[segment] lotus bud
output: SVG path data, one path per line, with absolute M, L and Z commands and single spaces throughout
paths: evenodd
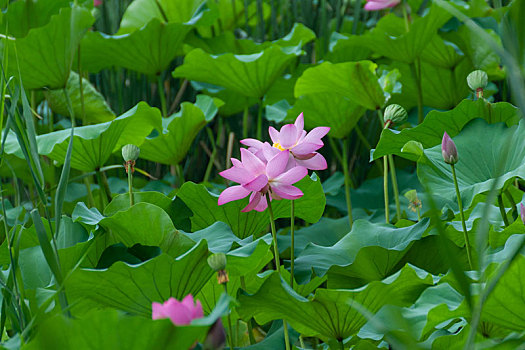
M 468 85 L 472 90 L 476 92 L 477 99 L 478 98 L 482 98 L 483 96 L 483 91 L 486 87 L 488 83 L 488 78 L 487 73 L 481 70 L 476 70 L 472 72 L 467 76 L 467 81 Z
M 139 157 L 140 153 L 140 149 L 136 146 L 131 144 L 128 144 L 122 147 L 122 155 L 125 162 L 136 161 Z
M 446 132 L 445 132 L 443 136 L 442 143 L 442 155 L 444 159 L 445 162 L 452 165 L 457 163 L 459 159 L 456 146 L 454 142 L 449 136 Z
M 522 221 L 525 225 L 525 207 L 521 202 L 520 204 L 520 212 Z
M 203 350 L 211 350 L 222 349 L 226 342 L 226 334 L 220 317 L 212 326 L 208 333 L 208 334 L 203 344 Z
M 383 121 L 385 125 L 385 127 L 388 127 L 387 124 L 397 124 L 402 123 L 406 121 L 408 117 L 407 111 L 401 106 L 397 104 L 391 104 L 385 108 L 383 119 Z

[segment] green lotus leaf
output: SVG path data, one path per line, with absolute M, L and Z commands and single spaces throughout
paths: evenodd
M 308 244 L 296 259 L 295 266 L 297 279 L 301 282 L 308 281 L 313 270 L 316 276 L 324 276 L 327 272 L 329 276 L 329 287 L 334 288 L 343 288 L 343 286 L 362 285 L 369 281 L 380 280 L 395 272 L 394 269 L 410 248 L 414 241 L 421 239 L 423 234 L 430 224 L 427 218 L 411 226 L 399 228 L 388 224 L 377 224 L 362 220 L 356 220 L 351 231 L 335 244 L 327 247 L 314 244 Z
M 115 115 L 106 102 L 104 98 L 87 79 L 83 78 L 82 81 L 83 100 L 84 106 L 82 109 L 82 103 L 79 82 L 79 77 L 77 73 L 71 71 L 66 88 L 74 114 L 77 119 L 82 119 L 84 112 L 84 121 L 88 123 L 100 123 L 109 121 L 115 118 Z M 70 116 L 63 90 L 49 90 L 43 92 L 51 110 L 65 116 Z
M 69 0 L 40 0 L 36 2 L 30 1 L 20 1 L 9 3 L 9 7 L 2 17 L 0 14 L 0 23 L 1 33 L 7 33 L 16 38 L 21 38 L 26 36 L 31 29 L 40 27 L 46 25 L 50 20 L 52 16 L 58 14 L 61 8 L 68 7 L 70 4 Z M 5 9 L 6 5 L 4 0 L 4 3 L 0 2 L 0 7 Z
M 219 220 L 229 225 L 234 234 L 239 238 L 243 239 L 252 235 L 258 236 L 265 231 L 269 223 L 269 213 L 252 211 L 246 213 L 240 212 L 248 204 L 248 198 L 219 206 L 217 202 L 218 196 L 210 193 L 204 186 L 190 182 L 186 182 L 177 193 L 177 198 L 180 198 L 193 213 L 191 219 L 193 232 L 207 227 Z M 325 199 L 320 180 L 315 177 L 311 178 L 307 176 L 295 185 L 303 191 L 304 196 L 299 199 L 295 200 L 295 216 L 311 223 L 318 221 L 324 211 Z M 290 216 L 291 205 L 289 200 L 272 201 L 273 210 L 275 218 L 286 218 Z
M 8 74 L 17 77 L 20 73 L 25 89 L 35 89 L 46 88 L 53 89 L 62 88 L 66 86 L 73 63 L 73 58 L 79 43 L 84 34 L 93 23 L 94 19 L 88 10 L 77 6 L 60 8 L 59 13 L 51 17 L 50 21 L 46 25 L 30 30 L 24 38 L 0 37 L 0 43 L 2 53 L 8 44 Z
M 201 49 L 194 49 L 185 56 L 184 64 L 175 69 L 173 76 L 177 78 L 184 78 L 217 85 L 249 97 L 262 98 L 273 83 L 290 63 L 303 53 L 299 46 L 293 47 L 283 47 L 275 44 L 259 52 L 249 55 L 236 55 L 229 53 L 217 56 L 208 54 Z
M 333 32 L 330 38 L 330 50 L 326 56 L 327 60 L 333 63 L 340 63 L 352 61 L 359 61 L 369 59 L 372 51 L 361 43 L 360 37 L 352 35 L 348 36 L 335 32 Z
M 338 94 L 347 98 L 354 103 L 373 110 L 383 107 L 388 100 L 390 96 L 389 92 L 383 90 L 378 80 L 376 73 L 377 65 L 370 61 L 359 61 L 334 64 L 329 62 L 325 62 L 317 66 L 307 69 L 297 81 L 295 88 L 295 96 L 298 97 L 302 95 L 317 93 L 325 93 Z M 345 76 L 345 80 L 340 78 Z
M 153 137 L 148 137 L 142 145 L 140 156 L 145 159 L 165 164 L 178 164 L 186 155 L 198 132 L 214 117 L 222 103 L 222 101 L 203 95 L 198 95 L 196 104 L 192 104 L 188 102 L 182 103 L 180 111 L 167 118 L 162 118 L 162 133 Z
M 109 158 L 113 152 L 119 151 L 124 144 L 133 144 L 140 145 L 153 128 L 160 128 L 160 112 L 155 108 L 150 107 L 147 103 L 141 102 L 126 113 L 109 122 L 75 128 L 74 135 L 73 152 L 71 158 L 71 167 L 78 170 L 89 172 L 102 167 Z M 39 154 L 44 155 L 60 163 L 64 162 L 71 132 L 67 129 L 37 136 Z M 21 149 L 14 138 L 10 143 L 6 144 L 6 153 L 15 154 L 22 158 Z
M 366 319 L 353 304 L 357 304 L 373 314 L 386 304 L 405 306 L 413 302 L 426 287 L 432 284 L 432 277 L 420 269 L 407 265 L 399 272 L 382 281 L 374 281 L 361 288 L 350 290 L 317 288 L 312 299 L 307 299 L 294 292 L 280 277 L 276 272 L 272 273 L 255 295 L 240 295 L 238 299 L 241 305 L 237 310 L 243 319 L 247 319 L 252 315 L 260 325 L 276 319 L 285 319 L 296 330 L 306 336 L 317 336 L 324 340 L 335 339 L 339 341 L 357 333 L 362 326 L 366 323 Z
M 404 19 L 392 13 L 381 18 L 374 29 L 361 37 L 361 43 L 373 51 L 394 60 L 410 63 L 414 62 L 437 34 L 437 30 L 447 22 L 451 16 L 448 12 L 433 3 L 430 10 L 426 16 L 414 19 L 407 33 L 406 29 Z
M 296 116 L 302 112 L 304 116 L 305 127 L 309 129 L 321 126 L 327 126 L 331 128 L 329 135 L 336 138 L 344 138 L 349 134 L 366 111 L 365 107 L 353 102 L 346 97 L 327 92 L 315 93 L 303 95 L 297 99 L 293 108 L 288 111 L 288 116 Z
M 134 314 L 150 317 L 152 301 L 162 302 L 171 297 L 180 300 L 188 294 L 196 295 L 211 277 L 213 273 L 207 262 L 208 252 L 206 243 L 202 241 L 190 250 L 177 258 L 162 254 L 148 261 L 135 265 L 130 265 L 123 262 L 116 262 L 109 268 L 100 270 L 92 269 L 76 269 L 66 282 L 66 289 L 68 298 L 73 306 L 72 313 L 80 315 L 92 308 L 111 307 Z
M 97 32 L 89 32 L 82 41 L 81 50 L 82 68 L 94 73 L 109 67 L 121 67 L 146 74 L 155 75 L 166 69 L 174 58 L 182 53 L 182 42 L 193 26 L 179 23 L 162 23 L 154 18 L 143 27 L 132 33 L 112 36 Z
M 509 182 L 517 177 L 524 178 L 525 166 L 525 147 L 517 146 L 525 140 L 525 124 L 521 120 L 518 126 L 512 126 L 508 128 L 502 123 L 490 124 L 481 119 L 477 119 L 470 122 L 454 139 L 459 155 L 459 161 L 455 165 L 460 192 L 464 206 L 468 208 L 477 194 L 488 192 L 501 174 L 495 189 L 499 191 Z M 418 176 L 421 182 L 428 186 L 442 197 L 452 201 L 457 201 L 450 165 L 445 163 L 442 156 L 441 145 L 437 145 L 424 151 L 425 155 L 418 162 Z M 501 169 L 498 169 L 503 150 L 508 141 L 512 146 L 507 149 L 509 153 Z
M 398 155 L 415 161 L 417 158 L 410 154 L 401 152 L 401 150 L 406 143 L 410 141 L 416 141 L 421 143 L 424 148 L 430 148 L 441 143 L 443 135 L 445 131 L 452 137 L 456 136 L 468 122 L 476 118 L 481 118 L 492 124 L 493 123 L 504 122 L 509 126 L 517 124 L 521 117 L 518 109 L 510 104 L 505 102 L 491 104 L 483 100 L 465 100 L 452 110 L 444 112 L 432 111 L 427 115 L 422 124 L 410 129 L 405 129 L 400 132 L 396 132 L 389 129 L 383 131 L 377 147 L 373 153 L 372 160 L 378 159 L 385 155 L 392 154 Z

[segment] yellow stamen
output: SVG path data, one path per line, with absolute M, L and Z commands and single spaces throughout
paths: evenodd
M 279 142 L 277 142 L 272 145 L 272 146 L 280 150 L 280 151 L 284 151 L 285 150 L 281 145 Z

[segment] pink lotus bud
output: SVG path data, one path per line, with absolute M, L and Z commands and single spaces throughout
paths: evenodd
M 93 0 L 94 6 L 97 7 L 101 5 L 102 5 L 102 0 Z
M 442 155 L 444 159 L 445 162 L 452 165 L 457 163 L 459 159 L 457 151 L 457 149 L 454 142 L 449 136 L 446 132 L 445 132 L 443 136 L 442 143 Z
M 522 221 L 525 225 L 525 207 L 521 202 L 520 204 L 520 212 Z
M 367 1 L 364 7 L 365 10 L 370 11 L 380 10 L 396 6 L 397 5 L 402 1 L 398 0 L 367 0 Z
M 172 321 L 174 325 L 189 325 L 193 319 L 202 318 L 203 316 L 203 311 L 201 303 L 197 299 L 196 304 L 191 294 L 188 294 L 181 302 L 172 297 L 163 303 L 152 302 L 152 320 L 168 318 Z

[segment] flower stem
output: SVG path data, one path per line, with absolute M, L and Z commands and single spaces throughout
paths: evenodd
M 126 167 L 128 178 L 128 186 L 130 203 L 130 207 L 134 205 L 133 183 L 133 180 L 132 167 L 130 163 L 131 162 L 127 162 Z
M 261 140 L 262 138 L 262 119 L 263 105 L 262 98 L 259 102 L 257 118 L 257 127 L 256 131 L 257 139 Z
M 416 61 L 410 64 L 412 74 L 416 82 L 417 94 L 418 119 L 418 123 L 421 124 L 423 121 L 423 97 L 422 93 L 421 74 L 421 62 L 419 58 Z
M 252 321 L 251 317 L 247 322 L 248 332 L 250 343 L 250 345 L 252 345 L 256 343 L 255 338 L 253 332 Z M 244 276 L 240 276 L 240 280 L 241 288 L 246 291 L 247 291 L 246 285 L 245 278 Z
M 452 173 L 455 187 L 458 204 L 460 212 L 460 217 L 462 222 L 462 226 L 464 233 L 464 237 L 469 265 L 471 269 L 473 269 L 471 252 L 467 229 L 466 227 L 463 209 L 462 202 L 457 179 L 454 164 L 451 164 Z
M 229 344 L 231 349 L 235 348 L 234 347 L 233 338 L 233 333 L 232 328 L 233 330 L 230 313 L 229 312 L 227 316 L 228 322 Z M 223 283 L 225 293 L 228 294 L 227 287 L 227 282 Z
M 162 74 L 159 74 L 158 79 L 158 93 L 160 98 L 162 114 L 163 117 L 167 117 L 167 109 L 166 98 L 165 96 L 163 83 Z
M 291 232 L 291 259 L 290 280 L 290 285 L 293 290 L 294 282 L 294 248 L 295 246 L 294 241 L 295 221 L 295 211 L 294 200 L 291 200 L 291 212 L 290 216 L 291 224 L 290 222 Z
M 353 222 L 352 208 L 350 190 L 350 177 L 348 163 L 349 162 L 348 157 L 348 153 L 349 143 L 348 138 L 345 138 L 343 144 L 342 164 L 343 168 L 344 175 L 345 193 L 347 208 L 349 224 L 350 224 L 350 229 L 352 228 Z
M 498 195 L 498 204 L 500 212 L 501 215 L 505 225 L 507 227 L 509 226 L 509 222 L 506 213 L 502 195 L 500 195 L 502 194 Z
M 383 175 L 384 185 L 384 195 L 385 215 L 385 219 L 386 223 L 390 223 L 389 212 L 389 204 L 388 183 L 388 165 L 387 156 L 383 156 L 383 161 L 384 171 Z
M 401 213 L 399 197 L 399 193 L 397 179 L 395 166 L 393 157 L 392 155 L 388 155 L 388 159 L 390 168 L 392 183 L 394 193 L 394 197 L 396 206 L 396 211 L 397 217 L 396 221 L 399 221 L 401 218 Z
M 274 246 L 274 254 L 276 269 L 281 277 L 279 256 L 279 252 L 278 250 L 275 223 L 273 212 L 270 199 L 270 196 L 267 192 L 266 199 L 268 207 L 270 217 L 270 221 L 272 234 Z M 284 331 L 285 343 L 286 350 L 290 350 L 290 344 L 288 330 L 287 323 L 283 318 L 283 327 Z

